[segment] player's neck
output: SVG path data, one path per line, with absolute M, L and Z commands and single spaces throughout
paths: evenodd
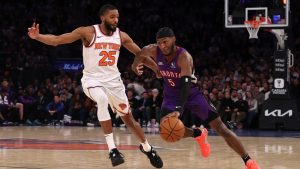
M 104 25 L 105 24 L 100 24 L 100 30 L 103 34 L 107 36 L 111 36 L 113 33 L 113 32 L 107 29 Z

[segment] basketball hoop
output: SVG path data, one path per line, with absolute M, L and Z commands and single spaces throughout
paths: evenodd
M 261 25 L 261 21 L 253 20 L 248 20 L 244 21 L 244 23 L 249 33 L 249 39 L 254 39 L 252 38 L 258 39 L 258 36 L 257 36 L 259 29 Z

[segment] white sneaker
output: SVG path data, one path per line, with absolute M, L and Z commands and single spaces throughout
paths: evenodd
M 88 122 L 87 125 L 89 127 L 94 127 L 95 125 L 95 124 Z

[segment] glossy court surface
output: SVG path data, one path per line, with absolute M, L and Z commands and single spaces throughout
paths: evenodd
M 108 152 L 101 128 L 97 127 L 60 127 L 56 126 L 36 127 L 23 127 L 0 127 L 0 169 L 93 169 L 97 168 L 106 169 L 113 168 L 108 157 Z M 217 136 L 211 130 L 208 140 L 213 148 L 209 159 L 203 159 L 200 154 L 198 144 L 192 139 L 184 139 L 178 142 L 170 144 L 161 140 L 157 128 L 144 128 L 147 137 L 150 143 L 155 146 L 159 154 L 164 159 L 164 169 L 245 169 L 243 161 L 227 146 L 221 137 Z M 274 131 L 258 131 L 236 130 L 235 133 L 239 135 L 246 148 L 253 158 L 258 161 L 262 169 L 298 169 L 300 166 L 300 132 Z M 153 168 L 146 157 L 138 149 L 139 144 L 134 137 L 126 128 L 114 128 L 114 134 L 117 146 L 125 156 L 125 163 L 115 168 L 134 169 L 149 169 Z

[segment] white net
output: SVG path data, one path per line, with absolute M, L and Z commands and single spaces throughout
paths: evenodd
M 249 33 L 249 39 L 254 39 L 252 38 L 258 39 L 258 35 L 257 35 L 261 24 L 260 21 L 253 20 L 251 21 L 245 21 L 244 23 Z

